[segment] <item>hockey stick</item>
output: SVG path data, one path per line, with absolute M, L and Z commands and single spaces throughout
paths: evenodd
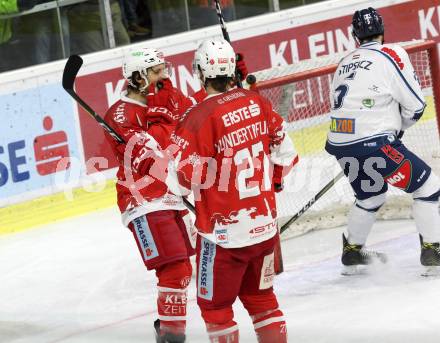
M 69 58 L 65 66 L 63 74 L 62 85 L 65 90 L 81 105 L 88 114 L 97 121 L 99 125 L 113 137 L 117 142 L 121 144 L 125 143 L 123 139 L 96 113 L 93 109 L 78 96 L 74 89 L 74 83 L 77 75 L 83 63 L 83 61 L 81 57 L 77 55 L 73 55 L 69 57 Z
M 290 225 L 297 220 L 319 199 L 329 190 L 334 186 L 339 179 L 341 179 L 344 174 L 342 170 L 336 177 L 329 182 L 302 208 L 282 226 L 280 230 L 280 234 L 281 234 L 286 230 L 287 230 Z
M 83 63 L 83 59 L 77 55 L 71 55 L 67 61 L 63 72 L 62 85 L 66 92 L 70 94 L 92 118 L 96 120 L 101 127 L 115 139 L 118 143 L 122 144 L 126 143 L 122 137 L 111 127 L 105 122 L 103 118 L 96 113 L 74 90 L 74 83 L 78 73 Z M 195 208 L 186 198 L 182 197 L 184 203 L 187 208 L 193 213 L 195 213 Z
M 228 33 L 224 19 L 221 8 L 219 0 L 215 0 L 215 5 L 216 11 L 222 31 L 223 37 L 227 42 L 231 44 L 230 38 Z M 236 83 L 239 88 L 243 88 L 242 83 L 240 79 L 240 76 L 236 77 Z

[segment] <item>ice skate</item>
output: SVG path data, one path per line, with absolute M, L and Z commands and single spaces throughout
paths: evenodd
M 371 264 L 375 261 L 379 261 L 382 263 L 387 263 L 387 257 L 385 254 L 374 251 L 364 249 L 362 245 L 349 244 L 347 239 L 343 233 L 343 251 L 341 261 L 344 266 L 341 275 L 354 275 L 365 274 L 367 271 L 367 265 Z
M 156 343 L 184 343 L 186 338 L 185 339 L 185 335 L 177 335 L 170 333 L 166 333 L 162 335 L 160 333 L 160 321 L 158 318 L 154 323 L 155 332 L 156 336 Z
M 439 242 L 433 243 L 428 243 L 423 241 L 423 236 L 419 235 L 420 239 L 421 249 L 420 262 L 425 268 L 424 272 L 420 275 L 425 276 L 440 276 L 440 246 Z

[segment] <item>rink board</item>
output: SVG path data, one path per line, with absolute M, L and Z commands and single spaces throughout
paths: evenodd
M 0 107 L 2 114 L 0 149 L 0 233 L 14 232 L 66 217 L 80 214 L 115 203 L 114 182 L 116 164 L 101 129 L 61 88 L 60 83 L 65 60 L 2 74 L 0 84 Z M 320 3 L 228 23 L 228 27 L 235 49 L 247 55 L 248 70 L 256 70 L 293 63 L 299 60 L 345 51 L 354 47 L 354 42 L 349 32 L 349 25 L 352 12 L 356 9 L 367 6 L 370 2 L 365 0 L 345 0 Z M 83 56 L 85 62 L 77 77 L 76 91 L 101 115 L 118 97 L 124 85 L 120 75 L 120 67 L 123 56 L 133 49 L 143 47 L 145 42 Z M 440 43 L 440 23 L 436 20 L 440 15 L 437 0 L 404 1 L 380 0 L 375 2 L 387 22 L 387 41 L 403 41 L 416 38 L 433 39 Z M 199 88 L 197 79 L 191 72 L 191 62 L 194 51 L 201 39 L 221 36 L 218 25 L 167 37 L 150 40 L 149 44 L 162 50 L 173 65 L 172 82 L 188 95 Z M 300 154 L 306 156 L 310 153 L 322 148 L 328 124 L 323 123 L 319 126 L 292 132 L 291 136 Z M 93 183 L 96 178 L 107 184 L 102 193 L 88 191 L 85 184 Z M 316 145 L 308 146 L 303 145 L 301 135 L 317 135 Z M 53 168 L 53 163 L 67 155 L 73 160 L 62 168 Z M 73 200 L 65 198 L 64 194 L 74 189 L 76 195 Z M 53 155 L 43 153 L 47 147 L 52 149 Z M 48 126 L 47 117 L 53 121 Z M 36 138 L 40 139 L 40 143 L 35 143 Z
M 110 179 L 106 183 L 102 191 L 96 192 L 88 192 L 81 188 L 77 188 L 69 191 L 61 192 L 56 194 L 9 206 L 4 208 L 0 208 L 0 233 L 10 233 L 25 230 L 29 228 L 41 226 L 65 218 L 79 215 L 103 208 L 114 206 L 116 202 L 115 179 Z M 328 123 L 324 123 L 294 132 L 289 133 L 299 154 L 304 158 L 311 154 L 315 154 L 321 152 L 324 159 L 333 159 L 323 151 L 323 146 L 328 128 Z M 417 125 L 434 123 L 435 116 L 432 97 L 426 97 L 428 105 L 424 115 Z M 305 147 L 302 143 L 302 135 L 312 136 L 317 144 Z M 318 190 L 308 189 L 311 198 Z M 292 189 L 292 193 L 298 190 Z M 301 192 L 307 191 L 303 188 Z M 281 207 L 281 215 L 283 211 Z

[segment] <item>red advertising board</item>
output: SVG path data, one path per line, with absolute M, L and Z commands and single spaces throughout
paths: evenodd
M 282 64 L 289 64 L 296 61 L 343 51 L 353 47 L 353 42 L 350 32 L 351 16 L 344 16 L 305 25 L 294 27 L 233 42 L 235 50 L 243 53 L 249 70 L 259 70 Z M 378 9 L 384 18 L 385 26 L 385 39 L 389 42 L 394 42 L 418 39 L 433 39 L 440 44 L 440 8 L 438 0 L 417 0 Z M 118 68 L 79 77 L 76 85 L 78 93 L 99 113 L 103 115 L 108 107 L 106 83 L 111 82 L 114 87 L 121 78 L 120 68 Z M 109 164 L 106 168 L 116 167 L 116 163 L 105 139 L 101 128 L 83 112 L 80 108 L 80 123 L 86 161 L 93 157 L 101 156 L 109 159 Z M 191 68 L 193 50 L 188 52 L 172 55 L 167 57 L 178 72 L 175 80 L 177 85 L 182 85 L 183 74 L 187 75 Z

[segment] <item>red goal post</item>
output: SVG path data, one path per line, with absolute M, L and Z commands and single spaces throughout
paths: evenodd
M 254 73 L 258 82 L 251 86 L 272 102 L 274 109 L 284 117 L 288 131 L 300 155 L 300 163 L 287 181 L 285 189 L 277 198 L 279 217 L 288 219 L 307 203 L 323 186 L 340 172 L 340 168 L 335 159 L 324 151 L 324 146 L 329 123 L 329 114 L 331 106 L 330 93 L 331 79 L 339 61 L 347 52 L 301 61 L 291 65 L 271 68 Z M 440 77 L 439 56 L 436 43 L 432 41 L 411 41 L 399 43 L 408 53 L 421 84 L 424 95 L 428 105 L 424 115 L 420 121 L 406 132 L 402 141 L 413 151 L 429 163 L 436 173 L 440 175 Z M 353 193 L 347 181 L 343 178 L 332 189 L 287 230 L 285 236 L 294 236 L 314 229 L 329 228 L 346 224 L 347 211 L 354 200 Z M 411 197 L 398 189 L 391 189 L 388 193 L 387 204 L 379 211 L 379 218 L 388 219 L 411 218 Z

